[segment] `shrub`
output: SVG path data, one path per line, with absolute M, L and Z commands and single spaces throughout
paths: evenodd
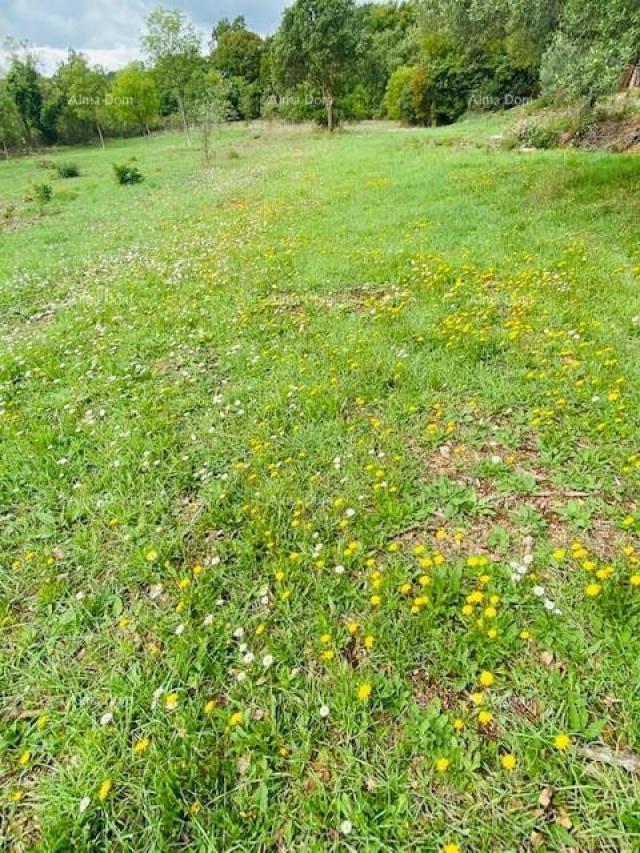
M 405 92 L 410 85 L 413 72 L 413 68 L 406 66 L 400 66 L 394 71 L 389 79 L 384 99 L 384 103 L 387 115 L 391 120 L 404 120 L 403 111 L 401 106 L 401 102 Z
M 63 162 L 55 166 L 59 177 L 64 178 L 74 178 L 80 176 L 80 171 L 78 165 L 73 162 Z
M 45 182 L 40 183 L 35 183 L 33 186 L 33 193 L 35 198 L 40 204 L 44 204 L 50 202 L 53 196 L 53 189 L 51 185 Z
M 540 149 L 548 149 L 556 147 L 559 143 L 562 133 L 560 128 L 550 125 L 546 125 L 536 121 L 524 121 L 515 127 L 514 134 L 517 141 L 521 146 Z
M 129 164 L 123 164 L 121 165 L 113 164 L 114 173 L 119 184 L 123 185 L 134 184 L 142 182 L 144 178 L 138 168 Z

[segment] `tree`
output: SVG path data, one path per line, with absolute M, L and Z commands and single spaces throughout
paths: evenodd
M 21 138 L 20 117 L 15 104 L 8 91 L 6 81 L 0 80 L 0 142 L 4 155 L 8 160 L 8 150 L 17 148 L 20 144 Z
M 243 15 L 238 16 L 232 21 L 225 17 L 220 20 L 212 29 L 212 47 L 214 48 L 222 36 L 229 32 L 246 30 L 246 23 Z
M 200 52 L 200 37 L 194 26 L 181 11 L 156 7 L 146 19 L 147 30 L 142 40 L 143 47 L 154 68 L 160 87 L 175 97 L 182 120 L 185 132 L 189 138 L 189 126 L 187 116 L 187 102 L 194 94 L 194 80 L 202 71 L 202 58 Z
M 237 77 L 246 79 L 250 84 L 259 81 L 264 42 L 260 36 L 248 30 L 234 26 L 228 26 L 218 35 L 216 45 L 211 55 L 212 66 L 226 77 Z M 219 25 L 215 32 L 219 32 Z
M 151 74 L 145 70 L 141 63 L 134 62 L 116 74 L 111 90 L 107 98 L 107 103 L 112 114 L 119 125 L 123 127 L 137 126 L 142 133 L 149 133 L 149 127 L 157 118 L 160 108 L 160 99 L 156 83 Z
M 640 63 L 640 6 L 637 0 L 607 0 L 606 4 L 597 0 L 567 0 L 556 35 L 544 58 L 541 75 L 544 92 L 560 100 L 584 98 L 591 106 L 599 96 L 614 92 L 627 66 Z
M 107 80 L 105 71 L 100 66 L 90 67 L 87 57 L 82 53 L 70 50 L 68 56 L 67 61 L 60 64 L 56 72 L 55 78 L 60 90 L 64 95 L 67 111 L 82 125 L 89 130 L 96 129 L 101 144 L 104 149 L 104 139 L 102 127 L 102 116 L 104 112 Z
M 284 11 L 281 27 L 274 41 L 278 77 L 287 85 L 310 83 L 320 90 L 326 112 L 328 130 L 333 131 L 334 99 L 349 73 L 354 67 L 357 42 L 357 17 L 353 0 L 297 0 L 294 4 Z
M 384 100 L 387 84 L 393 72 L 400 67 L 412 65 L 418 60 L 417 4 L 413 2 L 389 3 L 366 3 L 357 7 L 357 12 L 361 22 L 359 28 L 359 41 L 357 49 L 357 61 L 354 84 L 364 90 L 369 116 L 378 116 L 384 114 Z
M 37 66 L 37 61 L 33 54 L 25 53 L 22 59 L 15 52 L 12 57 L 7 77 L 7 90 L 15 105 L 26 136 L 27 145 L 31 147 L 33 140 L 33 130 L 39 127 L 41 110 L 43 101 L 40 86 L 41 79 Z

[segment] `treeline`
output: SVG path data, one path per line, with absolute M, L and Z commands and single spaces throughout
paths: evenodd
M 14 51 L 0 83 L 0 144 L 5 152 L 43 145 L 78 143 L 113 135 L 148 133 L 155 128 L 180 124 L 187 133 L 196 125 L 273 116 L 288 120 L 315 120 L 332 128 L 340 121 L 387 117 L 411 124 L 429 125 L 453 122 L 468 109 L 504 109 L 539 95 L 555 100 L 582 100 L 587 104 L 640 76 L 635 70 L 640 62 L 640 3 L 636 0 L 467 0 L 412 0 L 356 5 L 354 0 L 298 0 L 284 12 L 278 32 L 266 38 L 248 29 L 242 16 L 213 25 L 209 45 L 203 49 L 198 31 L 182 12 L 158 7 L 147 17 L 141 41 L 145 59 L 114 73 L 92 65 L 82 53 L 71 51 L 52 76 L 42 76 L 35 56 L 25 47 Z

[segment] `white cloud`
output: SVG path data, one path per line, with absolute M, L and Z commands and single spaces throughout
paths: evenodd
M 70 47 L 88 54 L 95 61 L 110 68 L 117 67 L 137 57 L 144 18 L 160 0 L 45 0 L 0 0 L 0 47 L 5 37 L 25 39 L 37 46 L 45 69 L 49 72 Z M 165 6 L 181 8 L 203 32 L 203 43 L 207 42 L 213 26 L 220 18 L 244 15 L 249 27 L 263 34 L 271 33 L 277 28 L 282 10 L 290 0 L 163 0 Z

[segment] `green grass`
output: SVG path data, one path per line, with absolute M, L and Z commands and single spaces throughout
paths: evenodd
M 177 135 L 57 153 L 52 159 L 77 163 L 81 176 L 64 181 L 30 157 L 0 165 L 0 305 L 0 620 L 3 649 L 0 690 L 0 839 L 9 850 L 428 850 L 547 850 L 628 851 L 640 849 L 640 799 L 633 764 L 639 762 L 640 670 L 640 522 L 640 319 L 637 158 L 563 151 L 527 153 L 498 150 L 492 140 L 507 120 L 498 116 L 432 132 L 363 127 L 329 136 L 306 129 L 230 128 L 219 135 L 210 166 Z M 117 186 L 111 165 L 132 158 L 146 180 L 137 186 Z M 54 187 L 50 203 L 29 200 L 34 182 Z M 479 696 L 482 672 L 496 679 Z M 562 732 L 571 736 L 567 750 L 554 745 Z

